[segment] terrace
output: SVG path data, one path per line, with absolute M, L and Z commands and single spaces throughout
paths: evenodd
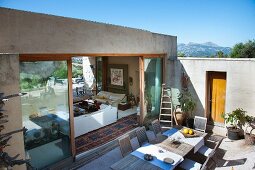
M 233 169 L 237 170 L 246 169 L 254 169 L 255 164 L 254 159 L 255 145 L 249 145 L 245 144 L 245 140 L 244 139 L 236 141 L 229 140 L 228 138 L 224 138 L 223 141 L 217 150 L 213 158 L 214 161 L 211 161 L 210 164 L 211 165 L 210 169 L 220 169 L 225 170 Z M 99 154 L 100 147 L 98 150 L 90 151 L 94 153 L 94 157 L 88 156 L 91 153 L 87 153 L 87 159 L 80 159 L 79 163 L 73 165 L 69 168 L 77 169 L 81 170 L 96 169 L 108 170 L 113 164 L 117 162 L 123 158 L 119 147 L 116 140 L 114 144 L 109 144 L 107 149 L 103 148 L 103 154 Z M 134 150 L 140 147 L 137 138 L 131 131 L 130 136 L 132 137 L 131 141 L 132 147 Z M 147 133 L 148 136 L 151 141 L 155 139 L 155 136 L 152 131 L 148 130 Z
M 171 90 L 171 119 L 172 123 L 176 107 L 181 104 L 179 94 L 186 94 L 195 106 L 188 115 L 190 118 L 197 116 L 207 118 L 207 133 L 216 134 L 226 137 L 225 121 L 220 117 L 221 113 L 227 113 L 242 107 L 250 116 L 254 116 L 254 104 L 255 81 L 249 77 L 255 72 L 255 59 L 177 58 L 177 36 L 163 35 L 141 30 L 87 21 L 0 8 L 0 21 L 7 25 L 0 28 L 0 75 L 0 91 L 8 95 L 21 91 L 28 93 L 19 99 L 11 100 L 4 105 L 4 109 L 8 111 L 8 121 L 3 132 L 8 132 L 25 126 L 29 131 L 25 134 L 15 134 L 11 140 L 11 147 L 6 147 L 5 151 L 12 155 L 19 153 L 23 159 L 30 158 L 30 164 L 39 169 L 61 169 L 67 167 L 75 169 L 108 169 L 122 158 L 118 144 L 119 138 L 127 133 L 132 139 L 132 149 L 136 151 L 139 147 L 135 132 L 139 126 L 146 126 L 149 141 L 154 141 L 155 137 L 150 126 L 152 121 L 158 118 L 161 110 L 161 86 L 164 82 Z M 243 140 L 231 141 L 225 138 L 219 147 L 214 157 L 216 164 L 212 161 L 212 167 L 216 169 L 243 168 L 254 169 L 254 145 L 246 145 Z M 204 139 L 203 133 L 195 144 L 190 140 L 194 146 Z M 15 166 L 15 168 L 26 169 L 26 166 Z M 181 158 L 186 158 L 184 154 Z

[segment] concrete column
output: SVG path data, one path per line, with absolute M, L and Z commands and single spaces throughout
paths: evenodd
M 17 54 L 0 54 L 0 92 L 4 93 L 5 95 L 9 95 L 13 94 L 18 93 L 20 92 L 19 81 L 19 55 Z M 3 112 L 8 115 L 8 118 L 9 122 L 5 124 L 5 129 L 0 133 L 5 133 L 22 128 L 22 121 L 21 102 L 20 97 L 13 97 L 15 98 L 10 98 L 9 101 L 5 102 L 3 109 L 7 111 Z M 17 158 L 20 159 L 24 158 L 25 154 L 24 149 L 24 144 L 23 133 L 21 132 L 22 133 L 17 133 L 13 135 L 9 142 L 10 146 L 8 146 L 3 150 L 6 152 L 11 156 L 16 156 L 14 155 L 19 154 L 21 155 Z M 21 170 L 26 169 L 26 165 L 22 165 L 20 166 L 16 166 L 12 169 L 17 170 Z

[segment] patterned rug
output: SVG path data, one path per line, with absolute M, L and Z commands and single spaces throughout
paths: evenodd
M 137 127 L 137 118 L 136 114 L 134 114 L 120 119 L 116 122 L 114 123 L 98 129 L 87 133 L 83 135 L 76 138 L 75 141 L 76 150 L 76 154 L 79 154 L 86 151 L 104 144 L 124 134 L 134 128 Z

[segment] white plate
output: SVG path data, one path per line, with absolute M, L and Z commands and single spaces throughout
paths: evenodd
M 165 158 L 162 160 L 166 163 L 173 164 L 174 162 L 174 160 L 170 158 Z

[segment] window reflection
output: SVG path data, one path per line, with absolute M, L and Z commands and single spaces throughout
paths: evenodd
M 31 164 L 36 168 L 40 169 L 45 167 L 70 156 L 70 142 L 69 135 L 70 137 L 69 117 L 68 94 L 67 67 L 67 63 L 64 61 L 43 61 L 39 62 L 22 62 L 20 65 L 20 83 L 21 91 L 28 93 L 21 98 L 22 105 L 23 125 L 28 129 L 24 137 L 25 148 L 27 153 L 31 159 Z
M 160 108 L 161 85 L 162 83 L 162 59 L 160 58 L 146 58 L 145 60 L 144 58 L 144 63 L 145 89 L 145 113 L 146 111 L 145 115 L 150 116 L 157 116 L 159 112 Z

